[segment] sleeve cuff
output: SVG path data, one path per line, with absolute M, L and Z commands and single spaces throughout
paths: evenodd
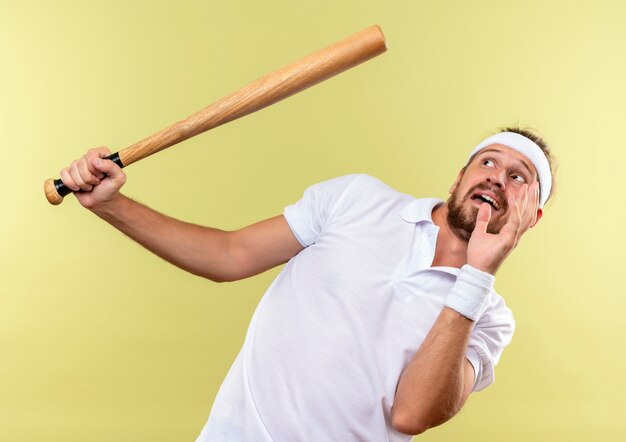
M 472 391 L 476 392 L 485 389 L 495 381 L 495 365 L 488 353 L 479 343 L 472 339 L 470 339 L 469 347 L 466 352 L 466 357 L 470 362 L 474 368 L 475 372 L 475 382 Z
M 466 353 L 466 357 L 473 367 L 474 371 L 474 380 L 473 384 L 472 391 L 475 391 L 479 380 L 481 376 L 481 365 L 480 358 L 477 352 L 474 348 L 469 347 Z
M 293 204 L 284 208 L 283 214 L 294 235 L 303 247 L 307 247 L 314 243 L 316 234 L 307 224 L 304 218 L 298 209 L 297 204 Z

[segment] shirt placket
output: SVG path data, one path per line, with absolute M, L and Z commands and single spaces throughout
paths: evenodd
M 436 227 L 426 224 L 418 224 L 416 227 L 416 233 L 410 255 L 403 264 L 399 265 L 394 274 L 394 281 L 406 279 L 410 275 L 418 271 L 430 268 L 434 255 L 434 247 L 436 239 L 437 231 Z

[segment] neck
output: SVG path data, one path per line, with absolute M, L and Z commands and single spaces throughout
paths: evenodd
M 437 239 L 435 253 L 432 266 L 443 266 L 460 268 L 467 263 L 467 247 L 468 243 L 455 234 L 447 222 L 448 207 L 447 202 L 433 209 L 432 216 L 433 221 L 439 228 L 439 233 Z

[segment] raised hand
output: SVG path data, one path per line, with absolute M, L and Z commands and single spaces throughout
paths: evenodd
M 468 257 L 468 264 L 478 269 L 494 275 L 506 258 L 517 245 L 525 232 L 537 222 L 539 214 L 538 204 L 539 200 L 539 185 L 537 181 L 529 186 L 525 184 L 516 197 L 509 193 L 508 200 L 510 211 L 507 221 L 498 234 L 487 233 L 487 228 L 491 218 L 491 206 L 487 203 L 483 203 L 480 207 L 477 215 L 476 224 L 469 241 L 467 253 Z

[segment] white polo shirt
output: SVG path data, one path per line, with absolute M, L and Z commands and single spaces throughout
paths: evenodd
M 439 227 L 432 222 L 432 210 L 443 201 L 435 199 L 418 199 L 396 191 L 375 178 L 365 175 L 348 175 L 310 186 L 300 201 L 285 208 L 284 215 L 295 235 L 305 248 L 289 261 L 262 298 L 253 316 L 242 348 L 219 391 L 207 423 L 197 440 L 204 442 L 241 442 L 410 441 L 411 437 L 395 431 L 391 425 L 390 414 L 400 374 L 412 358 L 434 323 L 455 280 L 459 269 L 446 267 L 431 267 Z M 466 353 L 476 372 L 475 391 L 485 388 L 494 381 L 494 367 L 513 334 L 514 322 L 511 312 L 497 293 L 491 291 L 485 312 L 476 323 Z

